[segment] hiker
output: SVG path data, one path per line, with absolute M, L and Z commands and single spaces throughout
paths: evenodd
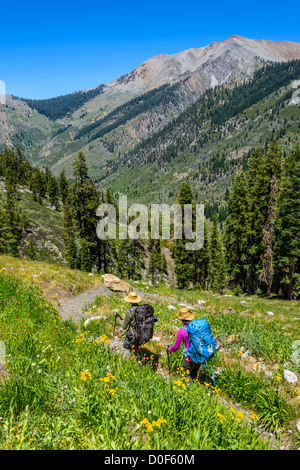
M 132 341 L 136 325 L 136 321 L 134 312 L 136 308 L 140 302 L 142 300 L 140 296 L 135 293 L 137 292 L 130 292 L 123 300 L 131 305 L 126 312 L 124 319 L 121 318 L 118 313 L 115 312 L 114 314 L 119 325 L 125 330 L 128 328 L 126 338 L 124 342 L 124 348 L 128 349 L 132 348 L 134 356 L 135 356 L 139 345 L 136 341 Z
M 173 346 L 171 347 L 167 345 L 166 349 L 168 353 L 172 353 L 178 350 L 183 341 L 183 371 L 189 376 L 189 380 L 190 384 L 196 379 L 200 366 L 200 364 L 193 361 L 186 356 L 186 350 L 190 348 L 189 336 L 187 332 L 186 327 L 194 318 L 194 314 L 185 307 L 183 307 L 178 311 L 177 318 L 182 321 L 183 326 L 178 330 L 176 340 Z

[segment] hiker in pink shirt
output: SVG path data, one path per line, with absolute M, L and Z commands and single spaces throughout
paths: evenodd
M 177 351 L 183 342 L 183 371 L 189 375 L 189 379 L 191 384 L 196 378 L 199 370 L 200 364 L 194 362 L 186 356 L 185 352 L 190 346 L 188 335 L 187 331 L 185 327 L 188 323 L 194 319 L 194 314 L 184 307 L 179 310 L 177 318 L 181 320 L 184 325 L 178 330 L 176 340 L 172 347 L 166 346 L 167 351 L 170 353 Z

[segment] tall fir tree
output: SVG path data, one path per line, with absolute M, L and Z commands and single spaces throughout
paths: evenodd
M 275 266 L 279 277 L 279 281 L 283 294 L 286 299 L 293 300 L 300 296 L 300 148 L 298 144 L 286 159 L 281 191 L 279 195 L 278 204 L 278 213 L 275 228 Z
M 64 167 L 59 176 L 59 194 L 63 205 L 65 204 L 69 194 L 69 185 L 68 181 L 66 177 L 65 169 Z
M 251 217 L 250 211 L 249 188 L 245 172 L 236 176 L 233 182 L 231 190 L 229 193 L 227 204 L 228 208 L 228 215 L 226 219 L 225 234 L 224 240 L 226 249 L 226 262 L 231 275 L 234 289 L 239 285 L 245 290 L 247 289 L 248 269 L 248 241 Z
M 159 239 L 157 240 L 150 240 L 149 246 L 150 254 L 148 269 L 148 272 L 151 278 L 152 282 L 153 285 L 156 286 L 158 279 L 163 271 L 162 262 L 161 243 Z
M 247 248 L 249 268 L 248 273 L 248 291 L 251 295 L 256 292 L 258 285 L 258 278 L 261 267 L 261 254 L 263 250 L 262 235 L 262 230 L 265 217 L 265 199 L 266 195 L 264 173 L 263 174 L 264 160 L 264 156 L 262 151 L 260 148 L 256 148 L 252 153 L 248 161 L 248 168 L 247 175 L 249 190 L 250 225 L 248 232 L 248 246 Z
M 215 213 L 213 222 L 213 226 L 210 239 L 210 269 L 211 287 L 213 291 L 218 292 L 222 291 L 225 285 L 226 275 L 225 257 L 224 252 L 221 236 L 218 226 L 218 217 L 217 213 Z
M 202 289 L 208 289 L 209 285 L 209 273 L 211 261 L 210 258 L 210 242 L 207 223 L 204 223 L 204 234 L 203 247 L 199 250 L 195 250 L 193 254 L 194 254 L 194 279 L 193 281 L 194 285 Z
M 47 184 L 47 190 L 49 198 L 50 203 L 57 211 L 59 208 L 59 188 L 57 179 L 51 173 L 48 177 Z
M 99 205 L 99 200 L 100 194 L 89 174 L 84 154 L 80 151 L 73 162 L 74 171 L 73 174 L 74 180 L 70 187 L 70 199 L 72 207 L 75 229 L 78 239 L 78 245 L 83 248 L 84 256 L 78 257 L 81 260 L 86 258 L 86 250 L 89 254 L 90 262 L 91 267 L 95 266 L 99 272 L 103 265 L 106 270 L 105 261 L 105 253 L 101 241 L 97 238 L 96 229 L 98 221 L 96 214 L 97 209 Z M 85 266 L 88 264 L 85 261 Z
M 182 239 L 175 238 L 173 249 L 174 267 L 176 278 L 178 288 L 186 288 L 190 286 L 193 282 L 194 274 L 194 254 L 192 250 L 186 250 L 186 239 L 184 234 L 184 230 L 182 230 Z M 184 205 L 194 203 L 194 196 L 191 189 L 190 185 L 186 182 L 184 182 L 181 187 L 178 194 L 176 203 L 180 205 L 182 210 L 182 229 L 185 223 L 184 218 Z
M 70 203 L 67 198 L 63 207 L 63 215 L 64 227 L 63 232 L 64 252 L 64 256 L 66 260 L 68 265 L 71 269 L 75 269 L 80 267 L 80 262 L 78 261 L 77 254 L 78 251 L 75 239 L 75 230 L 73 217 Z
M 5 181 L 5 189 L 6 191 L 5 195 L 3 219 L 3 224 L 1 228 L 1 234 L 0 238 L 4 241 L 4 251 L 13 256 L 19 256 L 19 252 L 21 245 L 23 231 L 28 224 L 28 218 L 21 212 L 17 202 L 17 195 L 18 193 L 14 179 L 11 179 L 7 177 Z
M 261 255 L 262 266 L 262 270 L 259 276 L 259 280 L 265 284 L 267 296 L 271 295 L 272 282 L 274 274 L 274 262 L 273 243 L 275 227 L 275 223 L 277 212 L 277 200 L 281 175 L 281 166 L 282 156 L 276 141 L 272 141 L 268 148 L 265 160 L 265 177 L 267 194 L 266 192 L 267 203 L 265 211 L 265 218 L 262 231 L 263 251 Z

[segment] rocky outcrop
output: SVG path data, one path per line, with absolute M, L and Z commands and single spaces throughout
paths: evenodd
M 129 284 L 123 281 L 117 277 L 111 274 L 104 274 L 103 276 L 104 284 L 106 287 L 115 292 L 125 292 L 127 293 L 133 290 L 132 286 Z

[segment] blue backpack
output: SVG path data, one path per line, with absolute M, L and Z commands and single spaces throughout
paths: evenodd
M 215 340 L 211 332 L 210 326 L 206 319 L 203 318 L 191 321 L 188 325 L 185 326 L 189 337 L 190 348 L 188 349 L 184 348 L 184 356 L 186 356 L 196 363 L 202 364 L 212 359 L 215 353 Z

